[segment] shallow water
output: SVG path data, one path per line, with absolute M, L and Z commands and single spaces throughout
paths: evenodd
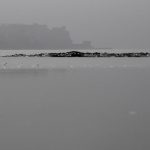
M 113 150 L 145 150 L 150 149 L 150 99 L 150 82 L 149 78 L 150 74 L 150 58 L 144 58 L 129 59 L 125 58 L 116 59 L 80 58 L 40 58 L 0 58 L 1 69 L 3 67 L 3 63 L 7 61 L 7 65 L 5 71 L 0 71 L 0 149 L 5 150 L 79 150 Z M 21 64 L 21 69 L 16 68 Z M 36 68 L 36 64 L 39 64 L 39 68 Z

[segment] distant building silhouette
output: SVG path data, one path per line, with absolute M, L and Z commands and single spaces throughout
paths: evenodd
M 4 24 L 0 25 L 0 49 L 89 49 L 93 48 L 90 41 L 85 41 L 80 44 L 74 44 L 70 36 L 70 35 L 65 26 L 59 27 L 55 27 L 50 30 L 47 25 L 41 25 L 36 23 L 34 24 L 29 25 L 23 24 Z

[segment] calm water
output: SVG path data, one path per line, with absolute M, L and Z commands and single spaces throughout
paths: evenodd
M 114 59 L 108 58 L 101 59 L 97 58 L 11 58 L 0 58 L 0 68 L 4 68 L 3 63 L 7 62 L 6 71 L 0 71 L 0 149 L 3 150 L 146 150 L 150 149 L 150 78 L 150 58 L 127 58 Z M 26 69 L 18 71 L 17 66 Z M 39 64 L 39 68 L 36 69 L 36 64 Z M 14 68 L 17 69 L 13 71 L 9 68 Z M 43 70 L 40 68 L 46 68 Z

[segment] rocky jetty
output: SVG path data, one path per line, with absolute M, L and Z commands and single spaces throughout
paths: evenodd
M 101 53 L 97 52 L 91 53 L 93 52 L 86 52 L 74 51 L 70 51 L 68 52 L 52 53 L 44 53 L 32 54 L 26 55 L 28 54 L 17 54 L 2 56 L 5 57 L 150 57 L 150 53 L 146 52 L 130 53 L 105 53 L 107 52 Z

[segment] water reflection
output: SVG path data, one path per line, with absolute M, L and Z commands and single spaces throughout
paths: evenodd
M 58 67 L 54 66 L 56 67 L 44 68 L 35 67 L 27 68 L 23 68 L 19 67 L 15 68 L 10 68 L 4 67 L 6 68 L 0 68 L 0 78 L 1 76 L 8 77 L 14 77 L 18 78 L 16 77 L 32 76 L 44 76 L 49 74 L 49 73 L 51 74 L 60 75 L 60 76 L 65 73 L 69 72 L 73 69 L 65 67 Z
M 1 69 L 0 70 L 0 76 L 10 77 L 14 76 L 12 77 L 27 76 L 40 76 L 47 75 L 48 73 L 48 69 L 46 68 L 37 68 L 39 69 L 33 68 L 3 68 Z
M 64 73 L 72 70 L 70 69 L 72 68 L 66 67 L 52 67 L 49 69 L 51 72 L 60 73 Z

